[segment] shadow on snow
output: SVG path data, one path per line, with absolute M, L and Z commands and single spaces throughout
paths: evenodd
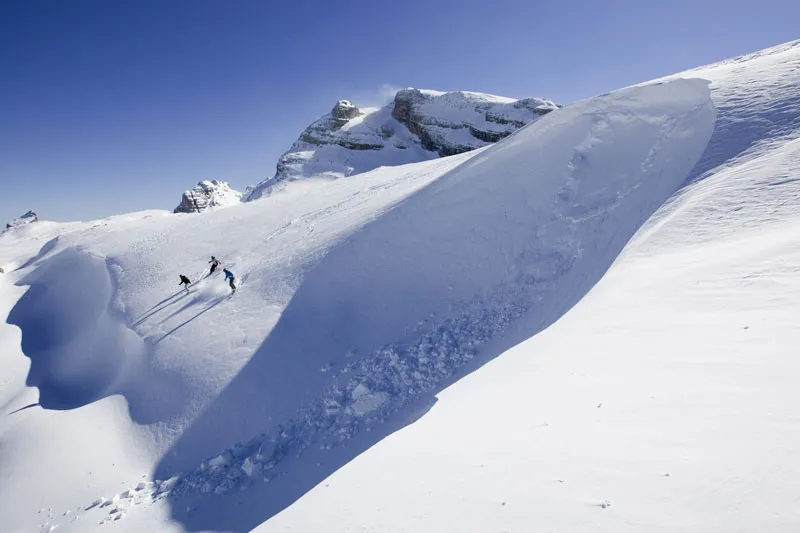
M 71 248 L 43 261 L 18 284 L 31 286 L 11 310 L 7 322 L 19 327 L 22 332 L 21 350 L 32 361 L 26 383 L 39 389 L 39 403 L 43 409 L 64 410 L 75 409 L 114 394 L 121 394 L 127 399 L 131 417 L 136 423 L 147 424 L 166 419 L 173 415 L 183 403 L 183 389 L 179 382 L 151 366 L 152 350 L 137 334 L 125 325 L 125 318 L 111 304 L 116 290 L 114 278 L 109 270 L 113 265 L 105 260 L 78 249 Z
M 170 494 L 172 518 L 189 531 L 248 531 L 276 515 L 341 467 L 395 431 L 413 422 L 433 406 L 439 391 L 548 326 L 582 298 L 602 276 L 640 225 L 679 187 L 702 152 L 713 127 L 713 113 L 706 95 L 695 81 L 675 85 L 695 92 L 684 113 L 669 123 L 624 117 L 610 127 L 599 115 L 566 108 L 539 121 L 544 128 L 552 116 L 551 143 L 519 143 L 516 134 L 461 165 L 337 245 L 308 273 L 270 334 L 241 371 L 171 447 L 153 474 L 163 480 L 180 471 L 180 478 Z M 499 179 L 485 161 L 504 149 L 516 164 Z M 671 86 L 644 90 L 669 98 Z M 625 146 L 626 158 L 619 158 L 618 147 Z M 634 105 L 640 89 L 633 89 Z

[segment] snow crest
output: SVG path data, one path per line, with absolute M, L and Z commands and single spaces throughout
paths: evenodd
M 698 160 L 713 130 L 714 112 L 705 80 L 681 80 L 651 87 L 630 89 L 575 104 L 522 130 L 506 140 L 486 149 L 336 247 L 309 273 L 265 342 L 237 377 L 175 445 L 168 456 L 185 456 L 211 433 L 235 436 L 252 431 L 254 419 L 231 416 L 243 405 L 255 405 L 264 433 L 231 448 L 221 469 L 207 463 L 181 475 L 172 497 L 196 497 L 209 491 L 224 493 L 252 482 L 253 464 L 266 480 L 293 475 L 290 458 L 316 451 L 336 450 L 352 439 L 374 432 L 410 407 L 426 401 L 476 357 L 478 365 L 497 353 L 497 348 L 524 339 L 552 323 L 592 287 L 636 230 L 680 185 Z M 520 316 L 541 310 L 533 321 L 515 325 Z

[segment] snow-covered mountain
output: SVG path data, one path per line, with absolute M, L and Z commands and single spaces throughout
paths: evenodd
M 473 531 L 796 531 L 800 527 L 797 395 L 800 294 L 800 41 L 569 105 L 484 148 L 404 165 L 375 168 L 344 180 L 308 179 L 292 181 L 262 200 L 185 217 L 154 210 L 85 223 L 26 225 L 4 235 L 0 253 L 0 317 L 0 462 L 0 531 L 63 531 Z M 233 296 L 220 273 L 206 275 L 211 253 L 235 274 L 240 288 Z M 195 281 L 189 293 L 178 286 L 180 272 Z M 359 120 L 344 103 L 339 121 Z
M 32 211 L 29 211 L 21 216 L 10 221 L 6 225 L 6 230 L 16 228 L 39 220 L 38 215 Z
M 231 188 L 227 182 L 215 180 L 203 180 L 191 189 L 184 192 L 180 204 L 174 209 L 174 213 L 197 213 L 205 211 L 211 208 L 234 205 L 240 202 L 242 193 Z
M 443 92 L 427 90 L 406 89 L 397 92 L 392 102 L 381 108 L 359 109 L 347 100 L 338 101 L 332 111 L 306 128 L 295 143 L 280 159 L 274 176 L 249 189 L 244 199 L 248 201 L 260 198 L 274 185 L 283 181 L 311 177 L 342 177 L 366 172 L 382 166 L 394 166 L 462 153 L 496 142 L 558 107 L 553 101 L 539 98 L 514 99 L 473 92 Z

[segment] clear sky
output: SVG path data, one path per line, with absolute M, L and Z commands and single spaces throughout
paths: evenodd
M 448 1 L 248 0 L 0 0 L 0 222 L 32 209 L 48 220 L 88 219 L 147 208 L 173 209 L 183 191 L 202 179 L 222 179 L 241 189 L 273 174 L 277 159 L 311 121 L 328 112 L 338 99 L 347 98 L 361 106 L 382 103 L 390 86 L 487 92 L 511 97 L 546 96 L 562 104 L 681 70 L 800 38 L 800 0 L 684 0 Z

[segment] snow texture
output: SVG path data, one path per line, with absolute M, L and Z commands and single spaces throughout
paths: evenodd
M 793 452 L 800 430 L 793 408 L 799 367 L 791 350 L 800 340 L 793 321 L 798 311 L 800 167 L 800 42 L 576 103 L 547 115 L 491 146 L 448 157 L 354 174 L 346 180 L 306 179 L 293 182 L 261 200 L 183 218 L 154 210 L 76 224 L 38 223 L 3 235 L 0 311 L 0 408 L 0 521 L 8 531 L 91 531 L 112 525 L 121 531 L 504 531 L 528 530 L 539 523 L 558 531 L 797 531 L 800 519 L 794 500 L 800 476 Z M 219 271 L 210 275 L 206 264 L 212 253 L 236 274 L 242 288 L 233 296 Z M 194 281 L 188 292 L 178 287 L 178 272 Z M 340 102 L 341 117 L 355 112 Z

